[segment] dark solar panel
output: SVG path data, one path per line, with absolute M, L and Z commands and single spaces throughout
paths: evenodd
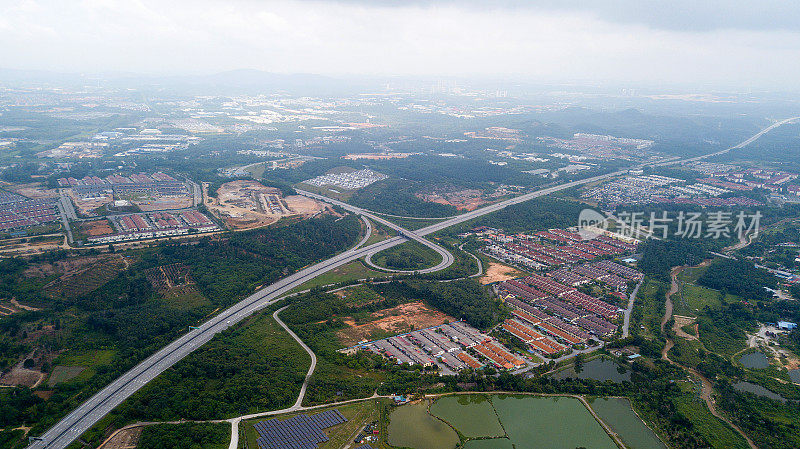
M 258 422 L 254 426 L 259 435 L 257 443 L 261 449 L 316 449 L 318 444 L 330 440 L 323 430 L 348 421 L 337 409 L 336 409 L 332 409 L 312 415 L 298 415 L 282 421 L 275 418 Z

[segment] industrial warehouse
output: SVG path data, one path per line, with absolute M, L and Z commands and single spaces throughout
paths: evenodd
M 186 210 L 179 212 L 157 212 L 133 214 L 114 216 L 110 220 L 117 232 L 112 234 L 87 237 L 87 244 L 103 244 L 145 239 L 166 237 L 218 231 L 220 229 L 210 218 L 195 210 Z

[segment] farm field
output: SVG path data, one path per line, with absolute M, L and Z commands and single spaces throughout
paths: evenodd
M 85 240 L 86 238 L 110 234 L 115 232 L 109 220 L 104 218 L 98 220 L 81 222 L 74 226 L 74 236 L 76 240 Z

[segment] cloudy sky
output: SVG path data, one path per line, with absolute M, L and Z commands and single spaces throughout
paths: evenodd
M 246 68 L 283 73 L 454 76 L 466 77 L 523 78 L 538 81 L 630 82 L 654 85 L 689 83 L 775 89 L 800 88 L 800 2 L 779 0 L 740 0 L 718 1 L 692 0 L 597 0 L 589 1 L 551 0 L 440 1 L 412 0 L 294 0 L 290 1 L 222 0 L 0 0 L 0 67 L 75 72 L 99 72 L 116 71 L 155 74 L 207 73 Z

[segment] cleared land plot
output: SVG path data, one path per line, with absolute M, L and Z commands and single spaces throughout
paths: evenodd
M 35 385 L 37 385 L 44 375 L 42 372 L 32 369 L 23 368 L 21 362 L 10 370 L 1 376 L 0 377 L 0 385 L 9 386 L 23 386 L 31 388 Z
M 380 310 L 358 318 L 369 322 L 362 324 L 357 324 L 356 317 L 344 317 L 342 321 L 350 327 L 337 332 L 337 336 L 342 344 L 349 347 L 361 341 L 379 339 L 419 329 L 440 325 L 446 322 L 455 322 L 455 319 L 431 308 L 420 302 L 411 302 L 387 309 Z
M 47 383 L 48 387 L 52 387 L 59 383 L 68 381 L 80 375 L 86 368 L 81 366 L 63 366 L 59 365 L 59 366 L 54 367 L 48 379 Z
M 89 256 L 85 257 L 74 257 L 52 263 L 44 262 L 30 265 L 23 273 L 26 277 L 45 277 L 79 270 L 101 260 L 103 260 L 109 256 Z
M 495 262 L 491 262 L 484 267 L 485 271 L 485 275 L 479 278 L 479 282 L 484 285 L 514 279 L 525 276 L 526 274 L 514 268 L 507 265 Z
M 295 214 L 306 215 L 317 213 L 322 211 L 327 207 L 323 204 L 311 198 L 300 195 L 291 195 L 284 198 L 289 209 Z
M 256 181 L 250 180 L 239 180 L 226 183 L 218 188 L 216 205 L 210 207 L 216 214 L 222 217 L 230 228 L 236 230 L 250 229 L 267 225 L 273 223 L 282 217 L 293 213 L 284 205 L 282 195 L 278 189 L 267 187 Z
M 115 232 L 109 220 L 107 219 L 101 219 L 99 220 L 81 222 L 77 228 L 76 237 L 81 237 L 79 238 L 98 236 L 111 234 Z
M 126 267 L 124 260 L 118 257 L 102 260 L 76 272 L 71 272 L 64 275 L 44 287 L 45 293 L 54 298 L 75 298 L 91 292 L 102 286 L 115 277 Z
M 143 429 L 140 427 L 122 430 L 121 430 L 102 445 L 97 448 L 99 449 L 128 449 L 137 447 L 138 441 Z
M 96 372 L 96 368 L 101 366 L 110 364 L 115 354 L 115 350 L 72 350 L 60 355 L 54 362 L 55 367 L 59 367 L 66 368 L 65 374 L 73 374 L 79 367 L 80 371 L 76 375 L 70 378 L 62 378 L 54 381 L 52 380 L 56 372 L 55 368 L 51 376 L 48 385 L 66 381 L 75 380 L 80 381 L 90 379 Z

